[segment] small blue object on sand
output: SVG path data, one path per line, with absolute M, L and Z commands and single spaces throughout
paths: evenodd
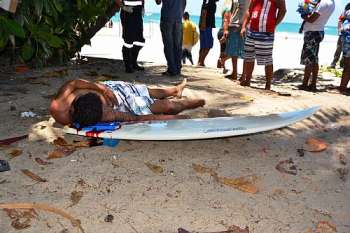
M 119 143 L 120 140 L 118 139 L 107 138 L 103 138 L 103 145 L 111 147 L 116 147 Z

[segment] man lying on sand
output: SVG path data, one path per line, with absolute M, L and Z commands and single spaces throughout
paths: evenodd
M 193 99 L 183 100 L 167 99 L 167 97 L 176 97 L 181 98 L 183 90 L 187 82 L 186 78 L 180 85 L 167 88 L 149 88 L 145 85 L 133 84 L 121 81 L 107 81 L 99 83 L 95 83 L 85 80 L 80 79 L 66 82 L 59 90 L 56 96 L 52 101 L 50 107 L 50 112 L 57 122 L 64 125 L 73 123 L 77 123 L 81 126 L 91 125 L 98 122 L 121 121 L 167 120 L 172 119 L 182 119 L 188 117 L 183 115 L 175 115 L 186 109 L 191 109 L 203 106 L 206 102 L 202 99 Z

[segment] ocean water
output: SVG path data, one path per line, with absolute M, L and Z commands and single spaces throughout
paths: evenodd
M 298 33 L 301 24 L 301 20 L 300 19 L 300 23 L 290 23 L 284 22 L 286 23 L 281 23 L 277 28 L 277 32 Z M 160 19 L 160 14 L 158 13 L 145 13 L 144 19 L 144 23 L 159 23 Z M 326 26 L 325 29 L 325 34 L 330 35 L 337 35 L 337 27 L 333 26 Z M 221 17 L 216 17 L 216 27 L 220 29 L 222 21 Z M 198 24 L 199 22 L 199 16 L 192 15 L 191 18 L 192 21 Z M 120 20 L 119 13 L 112 18 L 113 22 L 119 22 Z

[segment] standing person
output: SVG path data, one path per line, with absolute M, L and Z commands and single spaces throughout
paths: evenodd
M 228 12 L 227 10 L 224 15 L 224 35 L 227 39 L 227 43 L 225 53 L 227 57 L 231 57 L 232 61 L 232 74 L 226 77 L 233 80 L 237 80 L 237 58 L 244 58 L 244 35 L 240 34 L 242 27 L 244 16 L 248 8 L 249 4 L 249 0 L 232 0 L 232 5 Z M 244 74 L 241 75 L 244 76 Z
M 158 5 L 162 3 L 161 14 L 160 26 L 164 47 L 164 51 L 167 62 L 167 71 L 163 72 L 163 75 L 173 76 L 180 75 L 182 66 L 181 64 L 182 52 L 182 19 L 183 15 L 186 5 L 186 0 L 154 0 Z
M 215 22 L 216 2 L 220 0 L 203 0 L 199 25 L 200 29 L 200 49 L 199 53 L 198 66 L 205 66 L 205 60 L 210 50 L 213 46 L 214 38 L 213 40 L 212 29 L 215 28 Z
M 342 13 L 339 18 L 338 23 L 338 31 L 339 35 L 337 43 L 337 47 L 335 52 L 334 54 L 334 58 L 329 68 L 335 68 L 338 61 L 339 60 L 342 53 L 342 44 L 343 44 L 341 32 L 342 24 L 344 20 L 344 13 L 348 10 L 350 9 L 350 3 L 348 3 L 345 7 L 344 11 Z M 343 68 L 344 58 L 342 57 L 340 61 L 340 67 Z
M 224 24 L 225 16 L 226 12 L 229 12 L 232 6 L 232 0 L 225 0 L 223 6 L 222 12 L 221 15 L 222 21 L 221 26 L 217 34 L 217 38 L 219 42 L 220 46 L 220 54 L 217 63 L 217 68 L 222 68 L 224 69 L 224 73 L 227 71 L 225 65 L 225 63 L 228 58 L 225 53 L 226 47 L 226 43 L 227 41 L 224 35 Z
M 128 73 L 133 73 L 135 70 L 142 71 L 145 69 L 137 64 L 137 60 L 139 52 L 144 45 L 145 44 L 145 40 L 143 36 L 143 18 L 144 4 L 144 0 L 122 0 L 122 6 L 120 16 L 123 31 L 122 35 L 124 42 L 122 49 L 123 60 L 125 67 L 125 71 Z
M 182 51 L 182 55 L 183 63 L 185 64 L 187 58 L 188 58 L 193 66 L 193 62 L 192 55 L 191 50 L 192 52 L 192 48 L 198 41 L 198 33 L 196 27 L 196 25 L 190 20 L 190 16 L 188 12 L 185 12 L 183 16 L 183 21 L 184 19 L 183 26 L 183 38 Z
M 276 26 L 282 21 L 286 13 L 285 0 L 251 0 L 249 7 L 245 15 L 241 31 L 242 36 L 246 35 L 244 50 L 245 54 L 244 59 L 243 74 L 245 74 L 241 79 L 241 86 L 250 86 L 255 60 L 256 59 L 258 65 L 265 65 L 265 70 L 266 82 L 265 89 L 270 91 L 273 74 L 273 60 L 272 56 L 274 39 L 274 34 Z
M 341 81 L 340 86 L 339 88 L 340 92 L 346 92 L 347 90 L 347 86 L 349 82 L 350 78 L 350 4 L 348 4 L 345 9 L 340 18 L 341 22 L 341 34 L 342 40 L 341 38 L 342 44 L 342 49 L 344 61 L 344 68 Z
M 324 37 L 324 28 L 328 20 L 335 9 L 335 5 L 334 0 L 321 0 L 317 7 L 315 9 L 312 14 L 304 16 L 305 23 L 304 28 L 304 43 L 301 55 L 301 64 L 305 66 L 304 74 L 304 78 L 300 89 L 305 90 L 315 91 L 317 90 L 316 86 L 317 82 L 319 67 L 318 60 L 319 46 Z M 312 78 L 310 85 L 309 83 L 310 77 Z

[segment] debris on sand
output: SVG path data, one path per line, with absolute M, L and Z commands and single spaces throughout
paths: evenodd
M 83 196 L 83 192 L 81 191 L 73 191 L 71 194 L 70 198 L 72 202 L 72 204 L 68 207 L 71 207 L 79 203 L 79 202 Z
M 294 175 L 297 175 L 297 168 L 292 159 L 291 157 L 290 159 L 281 161 L 277 164 L 275 168 L 280 172 L 282 173 Z
M 306 142 L 306 150 L 310 152 L 321 152 L 327 149 L 328 146 L 326 142 L 320 139 L 316 138 L 308 138 Z
M 164 172 L 164 168 L 158 165 L 155 165 L 148 162 L 145 162 L 145 165 L 153 172 L 157 174 L 160 174 Z
M 62 210 L 45 204 L 29 203 L 8 203 L 4 204 L 0 204 L 0 209 L 16 209 L 14 210 L 21 209 L 37 209 L 51 212 L 61 216 L 67 219 L 71 222 L 73 226 L 78 228 L 82 233 L 86 233 L 85 232 L 81 225 L 81 221 L 78 219 L 76 219 L 66 212 Z
M 217 173 L 214 169 L 210 168 L 197 164 L 192 164 L 192 168 L 198 173 L 203 174 L 207 173 L 209 174 L 219 183 L 226 185 L 244 192 L 255 194 L 258 192 L 258 188 L 255 185 L 255 184 L 257 180 L 257 176 L 255 175 L 250 175 L 237 178 L 235 178 L 219 177 Z
M 249 228 L 247 227 L 243 229 L 237 226 L 233 225 L 229 227 L 228 230 L 224 231 L 214 232 L 206 232 L 209 233 L 249 233 Z M 203 232 L 196 232 L 198 231 L 193 232 L 193 231 L 191 232 L 186 230 L 182 228 L 179 228 L 178 231 L 178 233 L 205 233 Z
M 23 169 L 21 170 L 23 174 L 27 176 L 33 180 L 39 182 L 47 182 L 47 180 L 42 178 L 39 176 L 35 174 L 27 169 Z

